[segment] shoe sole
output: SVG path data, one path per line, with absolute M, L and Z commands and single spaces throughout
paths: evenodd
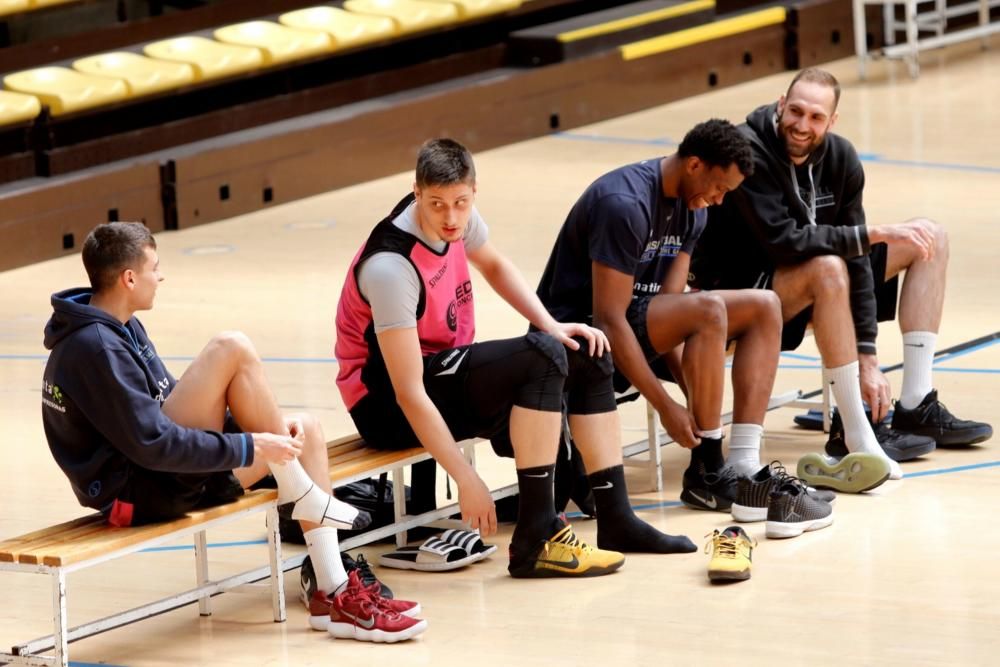
M 778 539 L 797 537 L 805 532 L 817 530 L 830 526 L 833 522 L 833 513 L 829 515 L 818 519 L 801 522 L 793 522 L 767 521 L 765 532 L 766 537 Z
M 394 643 L 407 640 L 420 634 L 428 627 L 425 619 L 402 631 L 391 633 L 376 629 L 369 630 L 351 624 L 336 622 L 330 622 L 327 631 L 332 637 L 340 639 L 352 639 L 377 643 Z
M 728 512 L 732 506 L 732 502 L 706 491 L 703 495 L 712 499 L 716 504 L 714 507 L 706 502 L 701 498 L 693 494 L 687 489 L 683 489 L 680 498 L 681 502 L 686 506 L 692 509 L 707 511 Z
M 733 503 L 731 507 L 731 513 L 734 520 L 743 523 L 758 522 L 766 520 L 767 516 L 767 507 L 755 507 L 745 506 Z
M 883 458 L 872 454 L 852 453 L 831 464 L 822 455 L 811 453 L 799 458 L 796 475 L 811 487 L 831 489 L 838 492 L 851 493 L 862 493 L 876 488 L 888 480 L 891 473 L 889 465 Z
M 936 440 L 938 447 L 947 448 L 959 448 L 971 446 L 989 440 L 993 434 L 992 427 L 987 430 L 982 429 L 970 436 L 967 434 L 962 436 L 954 435 L 950 437 L 944 437 L 940 440 Z
M 714 582 L 737 581 L 749 580 L 751 574 L 750 570 L 747 569 L 742 571 L 709 571 L 708 576 L 709 580 Z
M 507 569 L 512 578 L 574 578 L 595 577 L 610 574 L 621 568 L 625 561 L 622 560 L 607 566 L 593 566 L 581 572 L 577 572 L 565 570 L 559 570 L 548 568 L 536 568 L 532 566 L 530 570 L 526 571 L 522 571 Z

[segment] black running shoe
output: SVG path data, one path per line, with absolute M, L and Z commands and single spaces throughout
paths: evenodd
M 833 521 L 833 510 L 830 505 L 805 491 L 803 485 L 790 482 L 785 482 L 772 493 L 767 515 L 765 533 L 768 538 L 786 538 L 798 536 L 804 532 L 820 529 L 831 525 Z
M 934 438 L 901 431 L 891 428 L 884 421 L 874 427 L 876 439 L 889 458 L 897 462 L 909 461 L 925 455 L 935 450 L 936 446 Z M 835 412 L 831 424 L 829 438 L 825 446 L 825 451 L 827 455 L 841 459 L 849 453 L 844 436 L 844 428 L 839 412 Z
M 896 401 L 892 426 L 894 430 L 930 437 L 934 439 L 939 447 L 951 447 L 966 446 L 982 442 L 992 437 L 993 430 L 990 424 L 955 418 L 938 399 L 937 390 L 932 390 L 915 409 L 906 409 Z
M 393 599 L 393 592 L 375 576 L 363 554 L 359 555 L 357 560 L 353 559 L 347 552 L 341 552 L 341 560 L 346 573 L 356 570 L 361 581 L 366 587 L 370 587 L 373 583 L 379 583 L 381 598 Z M 314 569 L 310 557 L 306 556 L 301 568 L 300 577 L 300 600 L 309 608 L 313 595 L 318 588 Z
M 716 472 L 702 472 L 693 466 L 684 471 L 682 483 L 682 492 L 679 498 L 685 505 L 694 509 L 725 512 L 729 511 L 737 493 L 738 474 L 730 466 L 724 466 Z

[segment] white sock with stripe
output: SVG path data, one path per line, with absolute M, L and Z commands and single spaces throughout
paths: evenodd
M 916 408 L 933 389 L 932 380 L 932 368 L 937 336 L 934 332 L 920 331 L 914 331 L 903 334 L 904 353 L 903 366 L 903 379 L 899 402 L 902 407 L 908 409 Z
M 348 576 L 341 561 L 338 533 L 335 528 L 323 526 L 304 533 L 307 549 L 313 565 L 318 590 L 330 595 L 347 582 Z
M 898 464 L 890 459 L 879 444 L 864 409 L 859 382 L 859 363 L 855 361 L 839 367 L 824 369 L 824 378 L 830 387 L 844 424 L 846 445 L 849 451 L 873 454 L 882 457 L 890 464 L 890 479 L 902 479 L 902 472 Z

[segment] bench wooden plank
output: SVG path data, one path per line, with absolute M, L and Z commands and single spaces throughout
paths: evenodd
M 276 498 L 276 490 L 265 489 L 250 492 L 233 502 L 192 512 L 176 520 L 132 528 L 119 528 L 108 525 L 100 513 L 86 516 L 0 542 L 0 562 L 15 562 L 53 566 L 65 566 L 155 539 L 181 529 L 269 502 Z M 392 468 L 402 462 L 427 453 L 420 447 L 398 450 L 377 450 L 366 447 L 363 440 L 355 435 L 331 441 L 328 445 L 332 484 L 371 470 L 373 474 Z

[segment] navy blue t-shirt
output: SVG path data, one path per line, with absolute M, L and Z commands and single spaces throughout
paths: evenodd
M 682 200 L 663 196 L 660 165 L 661 157 L 625 166 L 605 174 L 588 187 L 571 210 L 558 236 L 537 290 L 538 296 L 555 319 L 562 322 L 591 322 L 593 295 L 591 263 L 595 261 L 634 277 L 633 298 L 658 292 L 672 262 L 679 252 L 691 253 L 706 224 L 706 210 L 689 211 Z

